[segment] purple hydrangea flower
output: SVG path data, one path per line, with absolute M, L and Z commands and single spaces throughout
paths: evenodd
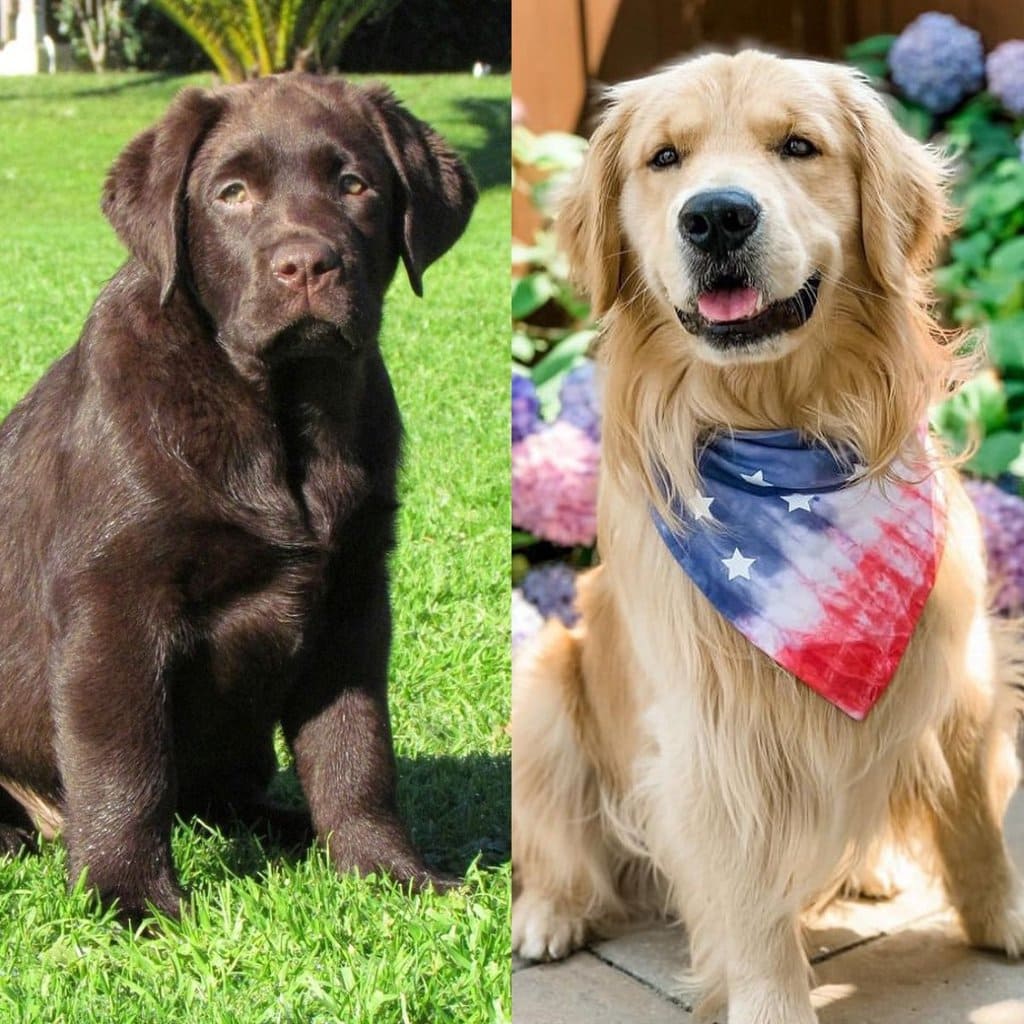
M 521 374 L 513 373 L 511 384 L 511 430 L 513 443 L 520 441 L 536 430 L 539 422 L 539 402 L 536 390 L 531 379 Z
M 986 71 L 989 91 L 998 98 L 1008 112 L 1016 116 L 1024 116 L 1024 39 L 1004 42 L 991 51 L 986 60 Z
M 524 597 L 546 618 L 554 616 L 558 618 L 566 625 L 572 625 L 578 620 L 578 613 L 575 607 L 576 587 L 576 574 L 570 566 L 562 562 L 552 562 L 535 567 L 526 574 L 521 585 Z
M 950 111 L 967 97 L 979 91 L 984 83 L 984 50 L 979 33 L 963 25 L 952 16 L 934 12 L 921 15 L 908 25 L 893 44 L 888 59 L 893 81 L 907 97 L 933 113 L 940 114 Z
M 990 581 L 995 590 L 995 608 L 1003 612 L 1019 612 L 1024 610 L 1024 499 L 1004 491 L 994 483 L 972 480 L 964 483 L 980 517 L 985 541 Z
M 563 379 L 559 392 L 560 408 L 559 418 L 578 427 L 596 441 L 600 439 L 601 425 L 601 407 L 596 365 L 593 361 L 587 360 L 568 372 Z
M 512 649 L 514 654 L 519 646 L 536 634 L 544 624 L 544 618 L 535 606 L 526 599 L 520 588 L 512 588 L 511 615 Z
M 596 534 L 596 504 L 600 447 L 591 437 L 572 424 L 560 420 L 545 429 L 534 432 L 512 446 L 512 477 L 511 496 L 513 524 L 555 544 L 568 546 L 593 544 Z

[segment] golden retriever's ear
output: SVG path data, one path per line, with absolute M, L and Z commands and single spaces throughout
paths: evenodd
M 878 284 L 893 293 L 905 287 L 908 275 L 918 275 L 929 268 L 938 244 L 947 232 L 948 208 L 944 184 L 947 175 L 940 157 L 908 135 L 900 128 L 880 97 L 862 77 L 849 75 L 848 109 L 860 154 L 859 168 L 863 245 L 868 267 Z
M 579 173 L 562 197 L 556 221 L 558 243 L 569 259 L 573 281 L 589 295 L 594 315 L 599 316 L 608 311 L 619 291 L 623 244 L 618 212 L 621 184 L 620 152 L 625 129 L 625 119 L 619 107 L 612 107 L 594 133 Z

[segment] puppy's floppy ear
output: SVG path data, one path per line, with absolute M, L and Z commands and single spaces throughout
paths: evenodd
M 557 216 L 556 227 L 558 243 L 568 257 L 574 282 L 589 295 L 594 314 L 600 316 L 609 310 L 619 292 L 624 244 L 619 217 L 619 202 L 622 186 L 621 149 L 626 127 L 626 119 L 621 100 L 616 100 L 613 92 L 613 105 L 605 115 L 593 134 L 582 167 L 562 197 Z
M 858 145 L 863 246 L 869 270 L 878 283 L 887 290 L 897 292 L 906 286 L 908 275 L 918 276 L 929 268 L 938 244 L 948 231 L 949 213 L 945 188 L 947 173 L 939 156 L 904 132 L 898 125 L 881 98 L 860 75 L 846 74 L 848 113 Z
M 186 260 L 186 190 L 188 175 L 196 151 L 221 114 L 224 103 L 216 95 L 198 88 L 189 88 L 180 92 L 160 122 L 134 138 L 121 153 L 107 175 L 102 196 L 102 209 L 124 245 L 157 276 L 160 283 L 160 303 L 164 306 L 172 295 Z
M 412 288 L 418 296 L 423 296 L 422 275 L 425 269 L 452 246 L 465 229 L 477 198 L 477 191 L 469 170 L 448 144 L 431 128 L 408 112 L 386 86 L 375 85 L 363 90 L 363 95 L 370 103 L 373 117 L 401 185 L 396 227 L 402 259 Z

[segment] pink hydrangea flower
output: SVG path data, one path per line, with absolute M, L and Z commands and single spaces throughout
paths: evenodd
M 513 524 L 555 544 L 566 546 L 593 544 L 596 536 L 596 500 L 600 451 L 598 443 L 577 427 L 564 421 L 559 421 L 512 445 L 512 516 Z

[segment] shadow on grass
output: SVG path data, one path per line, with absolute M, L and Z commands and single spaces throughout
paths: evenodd
M 474 146 L 459 149 L 472 170 L 480 192 L 498 186 L 507 188 L 510 184 L 511 108 L 509 99 L 493 98 L 465 98 L 455 101 L 453 106 L 466 121 L 481 126 L 486 132 L 483 141 Z
M 508 755 L 473 754 L 464 756 L 399 758 L 399 787 L 402 812 L 412 831 L 415 842 L 429 863 L 447 872 L 462 875 L 473 860 L 479 856 L 481 866 L 497 866 L 510 858 L 510 805 L 511 793 L 510 760 Z
M 26 91 L 13 91 L 5 95 L 0 95 L 0 102 L 8 102 L 43 99 L 65 100 L 75 98 L 83 98 L 115 95 L 139 88 L 161 83 L 176 78 L 181 78 L 182 74 L 161 71 L 119 75 L 115 79 L 105 79 L 101 76 L 96 76 L 96 83 L 66 92 L 62 91 L 49 95 L 41 90 L 38 94 L 29 95 Z
M 415 843 L 429 865 L 444 872 L 462 877 L 474 859 L 486 868 L 504 863 L 510 856 L 510 760 L 508 755 L 477 755 L 399 758 L 399 797 L 402 816 L 409 825 Z M 270 861 L 300 862 L 307 854 L 306 848 L 285 845 L 240 823 L 214 829 L 197 819 L 179 821 L 178 829 L 188 829 L 202 841 L 193 870 L 207 879 L 222 880 L 226 877 L 260 875 Z M 298 806 L 302 795 L 293 769 L 279 771 L 269 790 L 276 801 Z
M 115 95 L 138 88 L 156 84 L 183 76 L 170 72 L 148 72 L 114 82 L 98 83 L 94 86 L 90 86 L 67 93 L 67 97 L 82 98 L 94 96 Z

